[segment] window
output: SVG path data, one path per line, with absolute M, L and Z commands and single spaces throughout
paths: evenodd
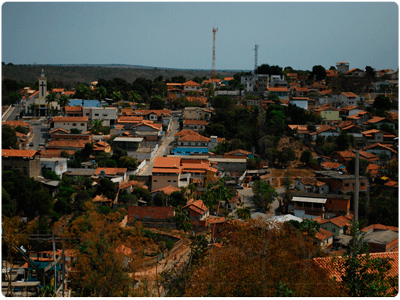
M 171 182 L 171 180 L 168 180 L 168 182 Z
M 72 126 L 76 126 L 76 123 L 73 123 Z
M 109 115 L 106 114 L 104 114 L 102 115 L 107 117 Z
M 332 228 L 332 232 L 335 233 L 336 231 L 336 229 L 334 228 Z
M 349 183 L 345 183 L 345 187 L 349 187 Z
M 84 126 L 84 123 L 81 123 L 81 126 Z
M 86 116 L 89 116 L 91 114 L 87 113 L 86 112 Z
M 365 186 L 365 183 L 363 182 L 362 181 L 361 186 Z
M 97 114 L 96 112 L 95 116 L 99 116 L 98 112 Z
M 153 182 L 157 182 L 157 180 L 153 180 Z

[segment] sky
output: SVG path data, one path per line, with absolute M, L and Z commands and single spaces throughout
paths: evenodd
M 311 70 L 314 65 L 321 65 L 327 69 L 341 61 L 350 62 L 350 69 L 370 66 L 376 69 L 398 69 L 398 5 L 393 2 L 183 2 L 7 2 L 2 5 L 1 23 L 2 27 L 2 61 L 6 63 L 25 64 L 124 64 L 171 68 L 212 69 L 213 27 L 218 28 L 215 45 L 216 70 L 253 70 L 255 63 L 255 45 L 258 44 L 258 64 L 278 65 L 283 68 L 289 66 L 296 70 Z

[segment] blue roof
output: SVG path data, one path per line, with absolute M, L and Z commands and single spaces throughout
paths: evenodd
M 99 102 L 98 100 L 84 100 L 84 107 L 100 107 Z M 72 106 L 81 106 L 82 104 L 82 99 L 72 99 L 69 101 L 69 105 Z M 105 104 L 104 100 L 103 103 Z
M 178 147 L 171 151 L 175 155 L 184 155 L 201 154 L 207 154 L 209 153 L 209 149 L 207 148 L 188 148 Z

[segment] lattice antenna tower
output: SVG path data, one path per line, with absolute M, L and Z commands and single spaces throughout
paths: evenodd
M 256 44 L 254 49 L 252 50 L 255 50 L 255 60 L 254 71 L 254 75 L 256 74 L 258 66 L 258 45 Z
M 216 33 L 218 29 L 213 27 L 212 31 L 213 33 L 213 48 L 212 65 L 212 78 L 214 79 L 216 78 L 215 65 L 215 45 L 216 37 Z

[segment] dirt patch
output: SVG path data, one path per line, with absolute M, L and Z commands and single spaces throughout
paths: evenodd
M 295 166 L 293 165 L 286 169 L 277 169 L 273 168 L 271 169 L 272 185 L 275 188 L 284 187 L 283 182 L 285 181 L 283 180 L 287 178 L 289 171 L 289 177 L 293 184 L 296 177 L 315 177 L 313 170 L 302 166 Z

